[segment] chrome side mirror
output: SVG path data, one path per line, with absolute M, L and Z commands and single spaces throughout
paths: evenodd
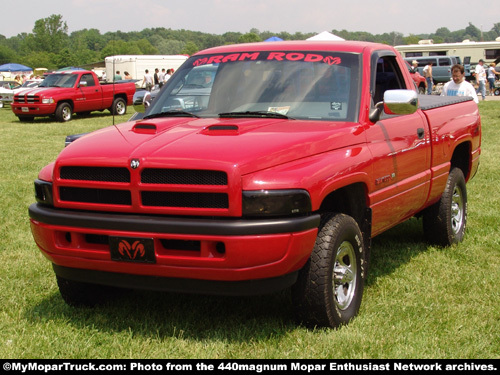
M 152 101 L 150 92 L 146 90 L 142 90 L 136 92 L 133 97 L 133 106 L 135 111 L 140 113 L 144 113 L 147 108 L 151 105 L 151 101 Z
M 384 94 L 384 113 L 391 115 L 401 115 L 412 114 L 416 112 L 418 107 L 418 99 L 417 92 L 412 90 L 387 90 Z
M 413 90 L 397 89 L 395 90 L 388 90 L 384 92 L 384 101 L 376 104 L 373 110 L 369 113 L 369 118 L 371 122 L 375 123 L 381 119 L 382 111 L 389 115 L 403 115 L 415 113 L 418 108 L 418 99 L 417 92 Z

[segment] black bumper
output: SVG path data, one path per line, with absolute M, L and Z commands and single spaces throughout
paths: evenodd
M 29 215 L 31 219 L 46 224 L 62 226 L 98 229 L 158 233 L 185 234 L 237 236 L 252 235 L 258 235 L 299 232 L 319 227 L 320 222 L 320 214 L 314 214 L 307 216 L 273 219 L 246 219 L 223 218 L 211 219 L 169 217 L 157 215 L 144 215 L 79 211 L 52 208 L 34 203 L 29 208 Z

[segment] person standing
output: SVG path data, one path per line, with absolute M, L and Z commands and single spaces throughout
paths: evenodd
M 486 71 L 483 65 L 484 65 L 484 61 L 480 58 L 478 65 L 476 65 L 475 71 L 475 75 L 476 81 L 478 84 L 478 92 L 481 93 L 482 99 L 485 100 L 486 92 L 485 84 L 486 82 Z
M 452 65 L 452 80 L 448 81 L 443 87 L 442 91 L 441 96 L 471 96 L 477 104 L 478 102 L 478 98 L 475 90 L 471 83 L 470 83 L 465 80 L 465 70 L 463 66 L 459 64 Z
M 155 86 L 159 85 L 159 76 L 158 78 L 159 73 L 159 69 L 157 68 L 155 68 L 154 79 L 154 84 Z
M 158 75 L 159 86 L 160 88 L 164 85 L 165 81 L 165 77 L 166 71 L 165 73 L 165 68 L 162 68 L 161 72 Z
M 112 80 L 117 81 L 122 80 L 122 75 L 121 77 L 120 71 L 117 70 L 114 76 L 114 79 Z
M 414 73 L 413 74 L 418 72 L 418 63 L 415 59 L 414 61 L 413 59 L 412 64 L 410 68 L 410 73 Z
M 164 82 L 166 83 L 171 76 L 172 74 L 172 69 L 167 69 L 166 73 L 164 77 Z
M 489 84 L 490 91 L 490 95 L 493 96 L 494 95 L 495 85 L 496 75 L 500 75 L 500 72 L 497 72 L 495 69 L 496 65 L 495 63 L 491 63 L 488 69 L 488 73 L 487 77 Z
M 145 86 L 145 87 L 147 91 L 151 91 L 153 86 L 153 78 L 148 69 L 146 69 L 145 72 L 142 85 Z
M 427 94 L 430 95 L 432 94 L 433 86 L 432 67 L 433 62 L 429 62 L 425 67 L 424 66 L 423 73 L 427 83 Z

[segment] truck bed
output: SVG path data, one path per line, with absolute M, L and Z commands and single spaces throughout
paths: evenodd
M 426 95 L 418 95 L 419 104 L 419 108 L 423 110 L 423 111 L 450 105 L 473 100 L 473 98 L 469 96 L 464 97 L 456 96 L 448 96 Z

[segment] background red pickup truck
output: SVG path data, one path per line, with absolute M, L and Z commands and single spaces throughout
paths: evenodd
M 135 83 L 127 82 L 111 84 L 101 84 L 95 73 L 91 71 L 79 70 L 49 74 L 37 89 L 25 90 L 15 95 L 11 108 L 20 121 L 30 121 L 36 117 L 54 115 L 57 120 L 62 122 L 71 120 L 73 113 L 87 113 L 109 109 L 114 115 L 124 115 L 127 109 L 127 105 L 131 105 L 133 96 L 135 92 Z
M 478 107 L 470 98 L 419 96 L 404 61 L 391 46 L 357 42 L 304 42 L 251 43 L 204 50 L 188 59 L 173 76 L 139 119 L 85 135 L 65 148 L 54 162 L 43 169 L 35 183 L 37 202 L 29 207 L 33 237 L 45 256 L 52 262 L 62 297 L 71 305 L 91 305 L 109 297 L 108 288 L 139 288 L 197 293 L 240 294 L 271 293 L 291 286 L 297 320 L 307 325 L 334 327 L 348 322 L 359 312 L 369 261 L 371 238 L 416 215 L 423 218 L 424 236 L 433 243 L 448 245 L 463 240 L 467 218 L 466 182 L 475 175 L 479 163 L 481 131 Z M 140 98 L 137 107 L 143 110 Z

